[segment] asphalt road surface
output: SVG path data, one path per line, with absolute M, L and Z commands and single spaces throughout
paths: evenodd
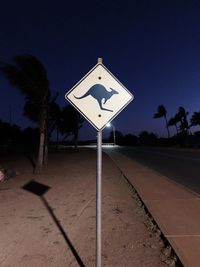
M 187 187 L 191 190 L 199 194 L 200 194 L 200 151 L 196 151 L 176 150 L 160 148 L 152 148 L 130 147 L 115 147 L 113 151 L 119 152 L 149 167 L 150 168 L 155 170 L 161 174 L 166 176 L 171 179 Z

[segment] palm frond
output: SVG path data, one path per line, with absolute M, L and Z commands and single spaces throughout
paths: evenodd
M 157 109 L 157 113 L 154 114 L 153 118 L 160 118 L 164 116 L 166 116 L 167 111 L 166 110 L 164 106 L 163 105 L 159 105 Z
M 19 55 L 21 56 L 16 56 L 15 55 L 14 60 L 17 66 L 24 74 L 27 78 L 31 82 L 37 87 L 43 88 L 44 91 L 47 88 L 49 88 L 49 83 L 46 71 L 44 67 L 40 61 L 35 57 L 31 55 Z
M 24 94 L 26 94 L 30 87 L 29 80 L 28 82 L 27 78 L 22 71 L 15 66 L 10 64 L 4 63 L 0 63 L 0 71 L 10 83 L 12 85 L 16 87 Z

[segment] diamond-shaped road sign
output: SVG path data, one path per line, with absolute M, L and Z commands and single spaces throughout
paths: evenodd
M 121 82 L 101 63 L 97 63 L 73 88 L 66 93 L 65 97 L 97 130 L 97 131 L 101 131 L 105 128 L 106 124 L 112 121 L 133 99 L 133 96 Z

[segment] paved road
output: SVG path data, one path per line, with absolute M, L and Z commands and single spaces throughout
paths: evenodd
M 200 151 L 185 151 L 175 150 L 156 148 L 138 148 L 122 147 L 117 147 L 112 149 L 134 159 L 143 164 L 155 170 L 173 180 L 187 187 L 196 193 L 200 194 Z

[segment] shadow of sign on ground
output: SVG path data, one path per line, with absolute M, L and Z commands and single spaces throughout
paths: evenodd
M 60 231 L 66 243 L 71 250 L 76 260 L 80 267 L 85 267 L 84 263 L 83 262 L 77 252 L 69 238 L 54 213 L 53 210 L 45 198 L 44 195 L 51 187 L 48 186 L 33 180 L 30 181 L 21 188 L 32 193 L 38 196 L 41 200 L 44 205 L 52 218 L 54 222 Z

